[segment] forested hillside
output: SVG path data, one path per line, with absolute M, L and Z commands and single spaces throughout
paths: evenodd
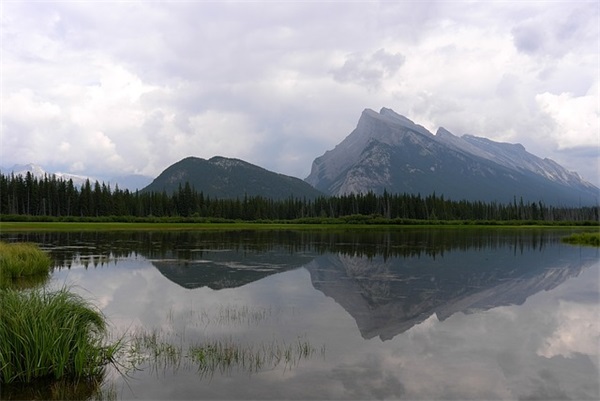
M 361 221 L 361 216 L 368 216 L 379 221 L 398 222 L 405 220 L 467 220 L 506 221 L 510 220 L 555 222 L 560 221 L 587 222 L 597 223 L 599 219 L 599 206 L 581 208 L 548 206 L 541 202 L 525 202 L 515 197 L 513 202 L 502 204 L 493 202 L 451 201 L 435 194 L 420 195 L 404 194 L 356 194 L 310 199 L 289 198 L 280 201 L 258 196 L 246 196 L 235 199 L 221 199 L 211 198 L 195 190 L 187 183 L 172 194 L 151 192 L 147 193 L 131 192 L 96 182 L 92 184 L 89 180 L 80 188 L 75 186 L 71 180 L 66 181 L 52 176 L 39 179 L 28 173 L 25 177 L 0 175 L 0 213 L 5 220 L 22 216 L 83 217 L 140 217 L 189 217 L 240 220 L 286 220 L 335 218 L 354 215 L 354 221 Z

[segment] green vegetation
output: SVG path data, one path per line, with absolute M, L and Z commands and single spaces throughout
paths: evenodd
M 468 227 L 526 227 L 530 226 L 559 227 L 575 227 L 598 226 L 598 222 L 557 221 L 553 222 L 545 221 L 517 220 L 505 221 L 473 220 L 413 220 L 403 219 L 383 220 L 376 217 L 355 219 L 355 215 L 336 219 L 331 218 L 301 219 L 286 221 L 244 221 L 226 220 L 209 222 L 201 218 L 142 218 L 132 219 L 128 222 L 118 221 L 107 221 L 103 218 L 91 218 L 79 219 L 67 222 L 59 218 L 53 220 L 37 221 L 35 217 L 27 219 L 21 218 L 16 221 L 8 221 L 4 220 L 0 222 L 0 230 L 4 232 L 28 231 L 37 232 L 45 231 L 52 232 L 91 232 L 146 231 L 197 231 L 294 230 L 343 231 L 361 229 L 390 229 L 411 226 L 423 226 L 439 228 Z
M 226 372 L 235 367 L 243 369 L 251 373 L 266 369 L 271 369 L 281 364 L 288 368 L 295 366 L 303 359 L 309 359 L 317 350 L 307 341 L 299 337 L 296 342 L 288 344 L 284 343 L 272 342 L 255 346 L 243 346 L 230 341 L 221 342 L 216 341 L 191 347 L 188 351 L 187 355 L 201 374 L 211 374 L 217 371 Z
M 195 370 L 202 376 L 212 376 L 215 372 L 226 373 L 234 369 L 242 370 L 252 374 L 265 369 L 272 369 L 280 365 L 290 368 L 297 366 L 301 360 L 310 358 L 317 353 L 317 349 L 311 345 L 309 341 L 301 337 L 290 343 L 274 341 L 257 344 L 244 344 L 231 340 L 219 340 L 215 339 L 188 346 L 179 341 L 172 343 L 160 330 L 146 331 L 142 330 L 134 333 L 128 343 L 130 348 L 127 353 L 128 365 L 138 368 L 142 365 L 148 365 L 150 369 L 155 370 L 190 368 Z M 324 355 L 326 349 L 322 346 L 319 354 Z
M 583 245 L 600 247 L 600 232 L 585 232 L 583 233 L 576 233 L 564 238 L 563 237 L 563 242 L 576 245 Z
M 61 379 L 66 378 L 84 379 L 102 375 L 105 365 L 113 361 L 114 357 L 120 346 L 120 342 L 110 345 L 105 345 L 106 323 L 104 316 L 81 297 L 65 289 L 52 292 L 42 289 L 23 291 L 8 288 L 0 290 L 0 364 L 1 368 L 0 383 L 29 382 L 41 378 Z
M 270 320 L 280 318 L 281 310 L 273 315 L 272 307 L 250 307 L 246 305 L 222 305 L 217 308 L 203 309 L 194 309 L 177 313 L 171 310 L 167 314 L 167 324 L 151 329 L 140 327 L 128 330 L 126 337 L 125 346 L 120 354 L 119 364 L 135 370 L 149 369 L 158 373 L 167 370 L 176 370 L 183 369 L 196 371 L 202 377 L 211 377 L 216 373 L 230 373 L 234 371 L 241 371 L 250 374 L 283 366 L 286 370 L 296 366 L 302 361 L 318 355 L 325 356 L 325 345 L 317 349 L 302 335 L 291 341 L 279 340 L 262 341 L 254 343 L 241 339 L 236 339 L 230 336 L 213 338 L 209 335 L 205 338 L 198 338 L 195 328 L 201 327 L 210 332 L 209 326 L 251 326 L 266 323 Z M 187 339 L 188 333 L 193 333 L 194 339 Z
M 413 224 L 409 222 L 471 221 L 494 222 L 526 221 L 555 223 L 564 221 L 597 224 L 600 219 L 599 206 L 579 207 L 560 207 L 547 205 L 542 202 L 525 202 L 515 196 L 504 203 L 444 199 L 443 195 L 371 193 L 327 197 L 274 199 L 262 196 L 245 196 L 233 199 L 212 198 L 196 190 L 187 183 L 172 193 L 162 192 L 131 192 L 97 182 L 93 185 L 88 181 L 80 188 L 74 186 L 72 181 L 65 181 L 52 176 L 39 179 L 28 173 L 25 177 L 0 175 L 0 213 L 2 220 L 27 221 L 31 220 L 76 222 L 87 221 L 116 222 L 165 222 L 191 222 L 212 223 L 238 221 L 284 222 L 291 221 L 303 224 L 340 223 Z
M 202 188 L 205 195 L 214 198 L 232 198 L 259 195 L 270 198 L 279 199 L 288 197 L 291 192 L 301 198 L 314 198 L 323 194 L 301 179 L 272 172 L 238 159 L 232 159 L 216 156 L 208 160 L 195 157 L 187 157 L 168 167 L 145 188 L 142 192 L 160 192 L 165 191 L 168 195 L 181 189 L 185 191 L 193 188 Z M 184 175 L 186 182 L 171 179 L 175 175 Z
M 48 277 L 51 264 L 51 260 L 48 254 L 39 249 L 35 244 L 23 243 L 10 243 L 0 242 L 0 288 L 4 288 L 16 284 L 21 286 L 21 287 L 44 282 Z

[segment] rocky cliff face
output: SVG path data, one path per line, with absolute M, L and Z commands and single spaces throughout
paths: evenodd
M 488 139 L 467 135 L 459 138 L 442 127 L 434 135 L 421 126 L 389 109 L 384 108 L 378 113 L 368 109 L 363 112 L 355 130 L 337 146 L 314 161 L 311 172 L 306 181 L 321 191 L 333 195 L 373 192 L 410 193 L 426 195 L 434 193 L 456 200 L 460 199 L 509 202 L 516 198 L 528 201 L 542 201 L 548 204 L 569 205 L 597 204 L 600 190 L 550 159 L 542 159 L 527 152 L 522 145 L 495 142 Z

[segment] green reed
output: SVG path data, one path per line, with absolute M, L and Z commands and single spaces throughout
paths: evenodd
M 112 362 L 121 345 L 120 341 L 106 345 L 104 341 L 107 327 L 104 315 L 81 297 L 64 288 L 56 291 L 41 289 L 22 291 L 6 288 L 0 290 L 0 383 L 29 382 L 41 378 L 89 378 L 103 375 L 105 365 Z
M 129 334 L 128 349 L 125 353 L 127 361 L 122 362 L 123 367 L 128 365 L 137 369 L 144 365 L 155 371 L 170 369 L 176 370 L 180 368 L 195 369 L 202 376 L 211 376 L 216 372 L 225 373 L 234 369 L 244 371 L 248 373 L 256 373 L 265 369 L 272 369 L 278 366 L 283 366 L 287 369 L 297 366 L 304 359 L 309 359 L 318 351 L 309 341 L 302 337 L 298 337 L 296 341 L 289 342 L 279 341 L 264 342 L 257 344 L 250 344 L 230 339 L 208 339 L 204 341 L 192 344 L 184 344 L 182 340 L 175 343 L 169 340 L 169 335 L 159 330 L 139 330 Z M 319 350 L 323 357 L 325 350 L 324 346 Z
M 310 358 L 317 350 L 307 341 L 300 338 L 295 342 L 289 343 L 273 341 L 256 345 L 248 344 L 242 344 L 229 340 L 222 341 L 215 340 L 195 345 L 189 348 L 186 355 L 196 367 L 201 374 L 212 374 L 217 371 L 226 372 L 234 368 L 241 369 L 250 373 L 257 372 L 266 368 L 270 369 L 282 365 L 288 368 L 296 366 L 301 360 Z
M 583 245 L 600 247 L 600 232 L 585 232 L 581 233 L 576 233 L 562 239 L 563 242 L 576 245 Z
M 10 243 L 0 242 L 0 288 L 4 288 L 10 286 L 16 282 L 28 282 L 39 283 L 44 281 L 49 275 L 51 264 L 51 259 L 47 253 L 41 250 L 35 244 L 25 243 Z

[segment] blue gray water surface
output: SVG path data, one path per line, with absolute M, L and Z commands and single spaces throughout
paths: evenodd
M 599 383 L 600 305 L 598 248 L 565 245 L 559 241 L 568 231 L 527 229 L 412 229 L 365 232 L 312 232 L 304 231 L 246 232 L 59 233 L 4 235 L 4 239 L 35 241 L 51 252 L 56 265 L 50 286 L 67 285 L 99 306 L 109 319 L 115 336 L 136 330 L 157 333 L 164 339 L 187 347 L 211 341 L 241 345 L 255 350 L 309 344 L 311 353 L 286 363 L 266 363 L 255 369 L 234 366 L 205 374 L 188 362 L 147 366 L 124 377 L 114 371 L 108 373 L 104 386 L 120 399 L 574 399 L 600 399 Z

